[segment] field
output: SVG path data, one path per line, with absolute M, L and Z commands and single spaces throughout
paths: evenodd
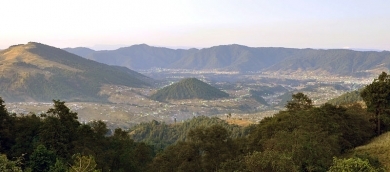
M 252 124 L 254 124 L 254 122 L 248 120 L 238 119 L 228 119 L 226 120 L 229 124 L 233 124 L 241 126 L 248 126 Z

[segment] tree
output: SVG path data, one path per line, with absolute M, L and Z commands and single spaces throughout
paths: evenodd
M 47 150 L 45 146 L 43 145 L 38 145 L 30 157 L 29 166 L 31 168 L 32 172 L 44 172 L 49 171 L 50 167 L 54 165 L 56 161 L 56 156 L 53 151 Z
M 363 89 L 361 93 L 361 97 L 362 97 L 367 106 L 367 110 L 370 112 L 374 112 L 375 114 L 377 133 L 379 136 L 381 133 L 381 119 L 383 115 L 388 113 L 389 112 L 390 102 L 390 77 L 386 72 L 382 72 L 372 83 L 368 85 Z
M 12 157 L 16 157 L 21 156 L 24 154 L 28 155 L 23 159 L 28 161 L 29 157 L 37 146 L 39 138 L 38 138 L 40 126 L 41 126 L 42 122 L 40 118 L 34 114 L 29 114 L 31 115 L 22 116 L 18 116 L 15 120 L 14 124 L 12 127 L 13 129 L 12 134 L 15 139 L 15 143 L 12 145 L 11 152 L 8 156 Z
M 313 107 L 312 102 L 312 100 L 306 95 L 300 92 L 292 95 L 292 100 L 287 103 L 285 107 L 290 111 L 304 110 L 309 109 Z
M 11 148 L 14 143 L 13 144 L 14 141 L 12 133 L 13 127 L 13 119 L 9 114 L 5 106 L 5 104 L 2 98 L 0 96 L 0 150 L 1 152 L 5 152 Z
M 11 161 L 7 159 L 6 155 L 1 154 L 0 157 L 0 171 L 3 172 L 22 172 L 22 170 L 18 165 L 18 161 Z
M 53 100 L 54 106 L 54 108 L 50 108 L 47 112 L 47 114 L 49 114 L 60 119 L 61 121 L 66 122 L 73 122 L 77 121 L 77 113 L 73 112 L 71 112 L 69 108 L 66 106 L 64 101 L 57 100 Z
M 5 104 L 4 100 L 0 97 L 0 118 L 4 118 L 4 116 L 8 116 L 8 112 L 5 106 Z
M 68 168 L 61 160 L 57 158 L 55 163 L 52 167 L 51 165 L 49 172 L 68 172 Z
M 71 112 L 69 108 L 65 106 L 65 102 L 57 100 L 53 100 L 54 104 L 54 108 L 51 108 L 47 111 L 48 117 L 45 118 L 41 127 L 39 135 L 41 141 L 45 146 L 54 151 L 55 151 L 56 155 L 62 158 L 69 159 L 73 153 L 74 154 L 73 150 L 75 141 L 77 140 L 78 128 L 80 124 L 77 120 L 77 113 Z
M 133 157 L 138 171 L 144 171 L 146 170 L 142 167 L 146 167 L 146 165 L 152 161 L 153 155 L 153 149 L 151 146 L 145 145 L 147 144 L 140 142 L 142 143 L 137 143 L 137 144 L 134 149 L 134 153 Z
M 292 156 L 287 153 L 282 152 L 278 152 L 271 150 L 267 150 L 263 152 L 258 152 L 256 151 L 249 155 L 245 157 L 245 163 L 247 167 L 248 170 L 253 171 L 273 172 L 274 171 L 289 171 L 293 172 L 295 171 L 299 171 L 299 169 L 297 165 L 293 162 Z
M 88 124 L 96 134 L 100 136 L 104 136 L 108 133 L 109 129 L 107 129 L 107 127 L 106 123 L 102 122 L 104 121 L 99 120 L 97 121 L 93 121 L 89 123 Z
M 202 158 L 201 164 L 203 169 L 207 171 L 217 171 L 221 162 L 234 158 L 237 150 L 234 146 L 227 129 L 220 125 L 213 125 L 206 128 L 196 128 L 189 131 L 188 136 L 190 142 L 196 145 L 197 149 L 198 148 Z
M 96 167 L 96 163 L 93 156 L 92 155 L 86 156 L 82 156 L 79 154 L 75 154 L 73 157 L 74 162 L 72 166 L 70 168 L 70 172 L 97 172 L 99 171 L 95 169 Z
M 353 172 L 357 171 L 362 172 L 377 172 L 382 171 L 381 169 L 377 169 L 370 164 L 368 160 L 363 160 L 359 158 L 337 159 L 339 158 L 334 157 L 333 160 L 333 164 L 328 171 L 329 172 L 341 172 L 339 171 L 348 172 Z

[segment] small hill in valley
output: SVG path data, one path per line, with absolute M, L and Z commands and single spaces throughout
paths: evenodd
M 115 66 L 111 66 L 86 59 L 58 48 L 34 42 L 30 42 L 27 44 L 21 44 L 12 46 L 7 49 L 0 51 L 0 96 L 4 98 L 7 102 L 18 101 L 50 101 L 54 99 L 59 99 L 69 101 L 104 101 L 105 98 L 99 95 L 100 88 L 105 84 L 112 85 L 121 85 L 131 87 L 144 87 L 149 85 L 148 81 L 150 78 L 124 67 Z
M 354 91 L 348 92 L 343 94 L 338 97 L 332 99 L 327 102 L 334 105 L 336 105 L 349 104 L 357 102 L 359 102 L 363 101 L 362 97 L 360 95 L 360 90 L 356 90 Z
M 264 105 L 268 106 L 268 104 L 266 100 L 262 97 L 262 94 L 263 92 L 255 90 L 250 90 L 249 93 L 251 98 L 252 98 L 258 102 Z
M 173 100 L 192 99 L 203 99 L 208 100 L 228 97 L 230 96 L 226 93 L 210 85 L 195 78 L 188 78 L 180 81 L 176 83 L 159 90 L 149 98 L 159 101 Z

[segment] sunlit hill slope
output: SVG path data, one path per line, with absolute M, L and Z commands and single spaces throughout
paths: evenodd
M 60 49 L 39 43 L 30 42 L 27 44 L 23 44 L 12 46 L 7 49 L 0 51 L 0 95 L 7 101 L 50 101 L 54 99 L 86 101 L 105 101 L 104 98 L 98 95 L 101 86 L 105 84 L 122 85 L 134 87 L 142 87 L 148 85 L 147 81 L 149 78 L 124 67 L 111 66 L 83 58 Z

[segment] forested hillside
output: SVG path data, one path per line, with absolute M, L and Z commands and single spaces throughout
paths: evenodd
M 230 125 L 225 121 L 215 117 L 210 118 L 203 116 L 199 116 L 181 123 L 171 124 L 162 123 L 154 121 L 147 123 L 142 123 L 130 129 L 130 133 L 131 137 L 136 141 L 143 142 L 152 145 L 157 149 L 163 150 L 166 146 L 174 144 L 180 141 L 186 141 L 188 132 L 194 128 L 207 127 L 214 125 L 219 125 L 225 128 L 229 133 L 232 138 L 237 138 L 244 137 L 249 133 L 250 127 L 245 128 L 235 125 Z
M 348 108 L 337 107 L 327 104 L 317 108 L 311 107 L 307 109 L 291 109 L 287 111 L 283 111 L 269 118 L 265 119 L 250 129 L 246 137 L 235 138 L 229 133 L 227 129 L 219 125 L 214 125 L 207 127 L 200 127 L 192 129 L 188 134 L 186 141 L 182 141 L 168 147 L 162 152 L 157 155 L 150 166 L 152 171 L 156 170 L 165 171 L 178 171 L 186 169 L 192 169 L 196 171 L 306 171 L 325 171 L 331 167 L 333 158 L 354 147 L 364 143 L 374 136 L 375 132 L 367 115 L 358 105 Z
M 350 104 L 356 102 L 363 101 L 362 97 L 360 96 L 360 92 L 359 90 L 355 90 L 355 91 L 348 92 L 343 94 L 338 97 L 332 99 L 327 102 L 334 105 Z

